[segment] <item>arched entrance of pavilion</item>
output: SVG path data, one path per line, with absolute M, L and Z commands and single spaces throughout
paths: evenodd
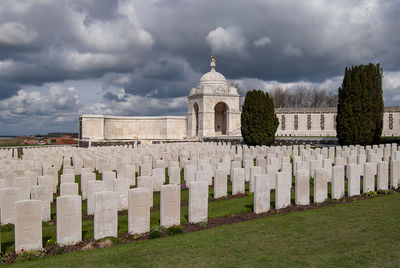
M 229 108 L 227 104 L 223 102 L 219 102 L 215 105 L 214 110 L 214 123 L 215 133 L 217 136 L 222 135 L 227 135 L 228 131 L 228 118 Z

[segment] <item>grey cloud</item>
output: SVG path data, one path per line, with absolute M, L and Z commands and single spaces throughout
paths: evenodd
M 44 86 L 51 82 L 61 84 L 67 80 L 96 80 L 102 83 L 103 90 L 88 110 L 119 114 L 184 114 L 186 110 L 184 101 L 191 87 L 196 87 L 202 74 L 209 70 L 209 56 L 214 53 L 217 58 L 217 70 L 232 80 L 252 82 L 255 87 L 266 87 L 277 84 L 309 83 L 313 85 L 324 84 L 327 80 L 342 76 L 346 66 L 380 62 L 386 74 L 398 74 L 400 70 L 400 37 L 397 33 L 400 26 L 400 3 L 395 1 L 361 0 L 260 1 L 238 0 L 233 5 L 231 0 L 214 1 L 210 0 L 198 1 L 121 0 L 117 1 L 71 0 L 21 1 L 13 0 L 2 0 L 0 10 L 0 101 L 12 99 L 22 87 L 28 95 L 31 91 L 31 85 Z M 385 84 L 385 101 L 391 105 L 398 105 L 398 83 Z M 38 113 L 51 113 L 59 108 L 51 105 L 32 111 Z M 59 121 L 65 120 L 65 116 L 60 116 Z M 139 100 L 152 109 L 142 105 Z M 60 109 L 64 103 L 58 103 Z

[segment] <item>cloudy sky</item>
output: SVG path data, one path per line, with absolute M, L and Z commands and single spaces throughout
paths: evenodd
M 292 88 L 299 84 L 335 92 L 341 83 L 345 66 L 380 62 L 384 70 L 384 98 L 386 106 L 400 106 L 400 0 L 309 0 L 305 1 L 271 0 L 191 0 L 123 0 L 115 1 L 93 0 L 0 0 L 0 135 L 19 135 L 60 131 L 76 132 L 78 128 L 78 117 L 82 114 L 143 115 L 186 115 L 189 88 L 196 87 L 202 74 L 209 70 L 210 55 L 217 55 L 217 70 L 225 75 L 229 81 L 237 82 L 243 91 L 254 88 L 268 90 L 280 86 Z

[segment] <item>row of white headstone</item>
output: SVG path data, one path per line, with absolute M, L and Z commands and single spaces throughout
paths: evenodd
M 42 248 L 42 231 L 41 200 L 22 200 L 14 203 L 15 217 L 15 249 L 17 253 L 23 250 L 36 250 Z M 57 221 L 57 243 L 60 245 L 71 245 L 82 241 L 82 219 L 81 196 L 77 195 L 65 195 L 57 198 L 57 212 L 56 217 Z M 102 191 L 94 193 L 94 239 L 100 239 L 106 237 L 116 237 L 118 228 L 118 193 L 111 191 Z M 135 188 L 128 191 L 128 232 L 132 234 L 142 234 L 150 231 L 150 204 L 149 202 L 150 190 L 146 188 Z M 160 226 L 168 227 L 180 224 L 180 212 L 181 208 L 180 199 L 180 185 L 164 185 L 161 187 L 160 210 Z M 189 187 L 189 222 L 194 223 L 207 221 L 208 207 L 208 184 L 203 182 L 192 182 Z
M 152 192 L 161 190 L 161 197 L 166 186 L 178 187 L 176 191 L 180 194 L 180 166 L 184 169 L 185 182 L 189 185 L 189 222 L 207 221 L 208 186 L 214 184 L 214 198 L 227 196 L 227 175 L 230 175 L 232 183 L 232 194 L 245 193 L 245 181 L 250 181 L 250 192 L 255 192 L 255 213 L 264 212 L 269 209 L 269 191 L 276 188 L 276 209 L 290 205 L 290 199 L 293 170 L 296 178 L 295 189 L 295 204 L 307 204 L 309 200 L 309 178 L 314 176 L 314 202 L 323 202 L 327 197 L 327 184 L 332 180 L 332 198 L 341 198 L 344 193 L 344 169 L 347 168 L 348 188 L 349 196 L 360 193 L 360 177 L 363 177 L 363 192 L 374 189 L 376 174 L 378 178 L 378 189 L 387 189 L 388 181 L 388 163 L 385 159 L 385 155 L 391 157 L 391 186 L 397 189 L 399 172 L 399 153 L 395 145 L 371 148 L 355 147 L 342 147 L 311 150 L 297 146 L 289 147 L 242 147 L 218 146 L 214 144 L 196 145 L 193 150 L 189 150 L 184 146 L 178 145 L 182 150 L 170 158 L 164 154 L 165 159 L 156 159 L 161 155 L 158 147 L 153 151 L 149 148 L 143 149 L 141 156 L 132 162 L 133 157 L 127 162 L 103 158 L 105 153 L 117 156 L 121 151 L 126 153 L 133 149 L 120 147 L 95 150 L 67 149 L 54 155 L 57 161 L 47 159 L 53 163 L 47 170 L 53 170 L 52 175 L 39 176 L 37 180 L 9 176 L 10 181 L 21 181 L 20 187 L 6 187 L 0 190 L 0 203 L 2 223 L 6 223 L 7 215 L 11 215 L 9 222 L 15 222 L 17 228 L 17 201 L 29 198 L 27 193 L 21 193 L 30 191 L 31 198 L 40 200 L 40 220 L 50 219 L 50 203 L 53 199 L 52 193 L 57 191 L 58 180 L 57 167 L 64 166 L 60 187 L 61 195 L 57 201 L 57 218 L 62 217 L 64 209 L 59 212 L 59 199 L 71 196 L 79 197 L 79 202 L 68 199 L 67 203 L 80 203 L 76 211 L 81 211 L 81 198 L 78 194 L 78 186 L 75 182 L 75 173 L 81 174 L 81 189 L 82 199 L 88 199 L 88 214 L 95 214 L 94 226 L 96 231 L 96 206 L 102 214 L 113 213 L 106 222 L 97 224 L 97 239 L 106 236 L 110 233 L 116 234 L 115 228 L 117 220 L 117 210 L 143 208 L 149 212 L 153 202 Z M 86 167 L 82 159 L 89 159 L 103 174 L 103 180 L 98 182 L 91 166 Z M 132 190 L 140 190 L 142 197 L 135 204 Z M 165 185 L 165 167 L 168 167 L 171 185 Z M 135 184 L 135 174 L 139 169 L 141 174 L 137 179 L 138 188 L 130 190 L 130 186 Z M 166 198 L 165 202 L 161 201 L 161 218 L 163 218 L 163 209 L 171 198 Z M 32 223 L 22 228 L 29 236 Z M 70 208 L 66 214 L 67 222 L 73 218 Z M 178 201 L 177 210 L 180 211 L 180 197 L 175 196 Z M 104 159 L 116 162 L 109 166 Z M 115 167 L 118 176 L 108 169 Z M 20 162 L 14 157 L 9 163 Z M 155 157 L 149 157 L 149 151 L 155 154 Z M 27 152 L 28 161 L 33 152 Z M 173 160 L 178 154 L 180 162 Z M 291 165 L 289 156 L 292 156 L 294 163 Z M 71 166 L 71 156 L 75 166 Z M 218 154 L 218 148 L 224 153 Z M 101 226 L 108 226 L 105 231 Z M 60 239 L 60 244 L 67 244 Z M 45 165 L 41 167 L 44 174 Z M 147 207 L 139 205 L 148 203 Z M 257 166 L 253 166 L 255 158 Z M 134 227 L 134 219 L 130 225 Z M 211 148 L 206 154 L 201 154 Z M 140 223 L 146 222 L 141 218 Z M 42 151 L 38 155 L 45 155 Z

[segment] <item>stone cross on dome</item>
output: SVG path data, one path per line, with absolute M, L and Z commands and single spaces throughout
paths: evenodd
M 211 56 L 211 63 L 210 64 L 211 68 L 211 72 L 215 72 L 216 62 L 216 57 L 215 56 Z

